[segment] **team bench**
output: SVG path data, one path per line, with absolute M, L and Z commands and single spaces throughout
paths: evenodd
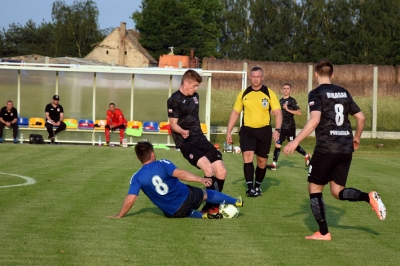
M 59 133 L 55 138 L 56 143 L 87 144 L 97 145 L 105 143 L 105 135 L 104 133 L 106 122 L 105 120 L 95 120 L 95 123 L 90 120 L 79 120 L 67 118 L 63 120 L 67 127 L 65 131 Z M 144 140 L 159 144 L 165 144 L 169 146 L 174 146 L 173 140 L 168 131 L 169 126 L 167 122 L 162 122 L 159 124 L 153 121 L 144 122 L 136 121 L 128 121 L 127 128 L 142 128 L 141 134 L 133 136 L 125 134 L 125 138 L 127 139 L 129 145 L 133 145 L 140 141 Z M 23 142 L 29 142 L 29 136 L 32 134 L 41 134 L 46 143 L 50 143 L 47 137 L 48 135 L 47 131 L 44 125 L 45 122 L 43 118 L 31 118 L 29 119 L 21 117 L 18 122 L 19 126 L 19 139 L 22 135 Z M 12 134 L 11 130 L 6 130 L 4 136 L 4 141 L 12 141 Z M 111 144 L 115 143 L 119 144 L 119 137 L 111 135 Z M 202 124 L 203 132 L 207 133 L 207 128 L 205 124 Z M 119 131 L 111 131 L 115 134 L 119 135 Z

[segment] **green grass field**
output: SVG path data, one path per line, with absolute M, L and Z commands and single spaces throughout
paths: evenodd
M 77 145 L 15 145 L 7 143 L 0 144 L 1 159 L 0 178 L 0 265 L 397 265 L 400 257 L 400 202 L 397 197 L 400 185 L 399 173 L 400 165 L 400 140 L 362 140 L 362 146 L 354 155 L 348 186 L 358 188 L 364 191 L 377 190 L 381 195 L 388 211 L 386 221 L 380 221 L 366 202 L 342 202 L 331 197 L 328 188 L 324 193 L 329 227 L 333 239 L 329 242 L 304 240 L 304 236 L 318 230 L 311 212 L 307 190 L 307 172 L 301 155 L 281 156 L 276 171 L 268 171 L 262 187 L 263 197 L 253 198 L 244 197 L 245 203 L 238 218 L 221 220 L 181 219 L 167 219 L 142 192 L 137 202 L 124 219 L 110 219 L 105 216 L 117 214 L 126 195 L 131 175 L 140 167 L 132 148 L 104 147 Z M 237 154 L 223 154 L 228 173 L 224 192 L 233 196 L 244 195 L 245 191 L 241 156 Z M 169 158 L 179 167 L 201 175 L 201 171 L 191 166 L 180 153 L 172 150 L 157 150 L 157 158 Z M 26 182 L 19 175 L 35 179 L 35 184 L 23 186 L 12 186 Z M 301 145 L 311 153 L 314 139 L 309 138 Z M 375 148 L 376 143 L 385 143 L 385 148 Z

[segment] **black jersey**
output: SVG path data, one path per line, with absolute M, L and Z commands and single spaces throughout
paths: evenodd
M 181 128 L 185 130 L 189 130 L 189 137 L 185 139 L 182 136 L 182 135 L 172 131 L 172 136 L 174 140 L 176 146 L 179 147 L 186 143 L 191 143 L 199 141 L 207 140 L 203 133 L 201 129 L 199 115 L 199 96 L 197 92 L 190 96 L 185 96 L 179 90 L 174 93 L 171 96 L 167 101 L 168 115 L 169 118 L 178 118 L 178 124 Z
M 282 111 L 283 119 L 281 128 L 284 129 L 291 129 L 296 128 L 296 126 L 294 118 L 294 114 L 291 113 L 285 110 L 283 107 L 286 102 L 288 103 L 288 109 L 291 110 L 296 111 L 294 110 L 299 110 L 300 108 L 298 105 L 296 100 L 292 97 L 287 97 L 289 98 L 282 98 L 278 101 L 280 101 L 280 103 Z
M 0 110 L 0 117 L 2 117 L 5 122 L 11 122 L 15 119 L 18 119 L 18 116 L 16 108 L 12 107 L 10 111 L 7 110 L 7 105 Z
M 315 130 L 316 138 L 316 145 L 314 152 L 328 153 L 332 154 L 345 153 L 350 153 L 354 151 L 353 144 L 353 135 L 351 125 L 347 115 L 353 115 L 361 111 L 357 104 L 354 101 L 349 92 L 345 89 L 336 85 L 330 84 L 322 84 L 308 94 L 308 103 L 310 108 L 310 112 L 315 111 L 320 111 L 321 115 L 320 122 Z
M 47 112 L 49 113 L 49 117 L 55 122 L 58 122 L 60 119 L 60 113 L 63 113 L 63 107 L 60 105 L 59 104 L 55 107 L 51 104 L 53 103 L 48 103 L 45 108 L 45 112 Z

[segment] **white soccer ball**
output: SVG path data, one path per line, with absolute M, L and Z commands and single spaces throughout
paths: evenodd
M 239 146 L 234 146 L 233 148 L 233 152 L 237 154 L 241 153 L 241 150 Z
M 234 218 L 238 216 L 239 214 L 239 209 L 235 206 L 231 204 L 223 204 L 225 205 L 220 205 L 220 211 L 222 214 L 224 218 Z

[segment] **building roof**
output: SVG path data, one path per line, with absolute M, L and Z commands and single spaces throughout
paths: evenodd
M 50 63 L 53 64 L 73 64 L 78 65 L 76 64 L 83 65 L 96 65 L 111 66 L 111 64 L 94 60 L 84 58 L 66 57 L 60 57 L 56 58 L 50 58 Z
M 89 59 L 72 57 L 60 57 L 54 58 L 48 57 L 49 59 L 49 63 L 52 64 L 66 64 L 79 65 L 96 65 L 111 66 L 111 64 Z M 44 56 L 36 54 L 32 54 L 28 55 L 24 55 L 9 57 L 2 58 L 1 61 L 6 62 L 12 62 L 12 60 L 27 63 L 37 63 L 44 64 L 46 56 Z
M 151 63 L 157 63 L 157 60 L 154 59 L 143 46 L 139 43 L 138 38 L 140 38 L 140 33 L 132 29 L 130 29 L 126 31 L 126 33 L 127 39 L 131 42 L 133 46 L 137 48 L 149 61 Z

